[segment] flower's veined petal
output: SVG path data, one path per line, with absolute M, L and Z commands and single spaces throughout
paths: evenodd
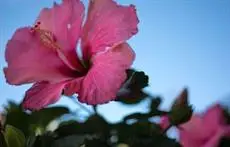
M 72 96 L 74 94 L 78 93 L 80 90 L 82 81 L 84 77 L 80 77 L 75 79 L 74 79 L 69 82 L 65 85 L 64 91 L 64 95 L 68 96 Z
M 84 78 L 81 85 L 81 89 L 79 92 L 79 101 L 90 104 L 94 105 L 95 104 L 100 104 L 108 102 L 116 97 L 117 92 L 118 92 L 126 78 L 126 71 L 131 65 L 135 57 L 135 53 L 133 51 L 127 43 L 123 43 L 103 53 L 98 54 L 93 57 L 92 63 L 93 63 L 87 74 Z
M 8 83 L 11 84 L 18 85 L 22 84 L 42 81 L 46 81 L 57 82 L 62 81 L 73 78 L 75 74 L 73 72 L 69 67 L 64 64 L 57 54 L 57 52 L 51 49 L 45 47 L 41 43 L 36 35 L 31 33 L 29 28 L 21 28 L 16 31 L 11 40 L 9 40 L 6 47 L 5 56 L 6 61 L 9 65 L 3 69 Z
M 82 39 L 81 49 L 83 50 L 83 57 L 85 61 L 88 61 L 92 55 L 101 51 L 105 51 L 106 47 L 111 47 L 120 43 L 122 43 L 129 39 L 132 36 L 137 33 L 137 25 L 139 21 L 137 17 L 136 11 L 134 5 L 127 6 L 123 6 L 118 4 L 112 0 L 90 0 L 87 19 L 83 28 Z
M 36 21 L 36 22 L 40 22 L 40 26 L 39 24 L 40 29 L 45 30 L 51 31 L 54 35 L 56 39 L 57 43 L 61 47 L 61 51 L 65 56 L 65 58 L 60 57 L 66 62 L 69 62 L 66 64 L 70 65 L 79 70 L 81 70 L 81 64 L 76 52 L 76 45 L 80 35 L 81 27 L 84 16 L 84 7 L 83 3 L 79 0 L 63 0 L 61 4 L 54 3 L 54 4 L 52 8 L 45 8 L 41 11 L 39 16 Z
M 34 110 L 38 110 L 51 104 L 53 104 L 60 99 L 60 97 L 62 93 L 63 88 L 65 83 L 61 82 L 63 83 L 50 84 L 49 82 L 38 82 L 40 83 L 36 83 L 26 92 L 25 97 L 23 101 L 23 106 L 25 109 Z

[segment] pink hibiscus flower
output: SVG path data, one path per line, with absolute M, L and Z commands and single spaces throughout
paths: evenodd
M 27 27 L 19 28 L 8 42 L 6 48 L 5 56 L 8 66 L 3 69 L 8 83 L 14 85 L 19 85 L 29 83 L 34 83 L 32 87 L 26 92 L 23 102 L 24 108 L 29 109 L 36 110 L 56 102 L 64 91 L 64 95 L 71 95 L 78 92 L 79 97 L 79 101 L 89 104 L 100 104 L 108 102 L 114 99 L 118 90 L 126 79 L 126 75 L 125 71 L 130 67 L 136 55 L 126 41 L 137 33 L 137 28 L 138 20 L 134 5 L 126 6 L 122 6 L 111 0 L 90 0 L 87 18 L 83 26 L 82 24 L 84 16 L 84 4 L 79 0 L 64 0 L 60 5 L 55 3 L 52 8 L 43 8 L 33 27 Z M 83 56 L 83 61 L 80 60 L 76 51 L 76 46 L 79 40 L 81 41 L 81 48 Z
M 225 121 L 226 121 L 224 115 L 223 110 L 219 104 L 216 104 L 207 110 L 203 115 L 199 114 L 194 114 L 191 119 L 191 120 L 184 124 L 178 127 L 179 131 L 179 138 L 180 142 L 183 146 L 184 147 L 218 147 L 218 145 L 223 137 L 230 137 L 230 125 L 227 125 Z M 161 125 L 164 129 L 165 128 L 169 125 L 169 121 L 167 117 L 163 117 L 162 120 Z

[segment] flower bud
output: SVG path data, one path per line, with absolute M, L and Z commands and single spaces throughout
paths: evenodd
M 193 110 L 191 105 L 189 105 L 188 100 L 188 92 L 187 88 L 184 88 L 180 95 L 178 96 L 172 106 L 169 114 L 169 118 L 171 125 L 172 125 L 176 126 L 184 123 L 190 120 L 191 116 L 192 116 Z

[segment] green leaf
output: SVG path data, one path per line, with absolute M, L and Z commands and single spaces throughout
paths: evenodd
M 37 130 L 44 132 L 45 131 L 48 124 L 52 121 L 61 116 L 70 112 L 68 108 L 64 107 L 48 107 L 50 108 L 45 108 L 38 111 L 36 111 L 32 112 L 29 119 L 30 125 L 30 127 L 29 128 L 33 135 Z
M 8 145 L 8 147 L 24 147 L 25 145 L 25 137 L 23 133 L 18 129 L 10 125 L 6 125 L 5 132 L 5 138 Z
M 123 102 L 121 103 L 128 104 L 136 104 L 140 102 L 149 96 L 147 93 L 143 92 L 143 87 L 144 89 L 147 85 L 148 87 L 148 76 L 142 71 L 137 71 L 133 69 L 129 69 L 128 71 L 127 69 L 127 79 L 123 86 L 117 94 L 116 101 Z
M 6 119 L 5 124 L 11 125 L 17 128 L 23 132 L 26 136 L 29 134 L 28 125 L 29 127 L 29 115 L 26 113 L 24 111 L 21 106 L 12 101 L 9 101 L 7 106 L 5 107 L 6 115 Z
M 133 139 L 131 143 L 129 143 L 131 147 L 182 147 L 176 140 L 168 138 L 168 137 L 158 134 L 156 134 L 156 133 L 151 136 L 153 137 L 145 137 L 139 138 L 141 137 Z
M 149 79 L 147 75 L 142 71 L 135 71 L 132 75 L 130 82 L 130 84 L 128 86 L 129 89 L 138 90 L 138 89 L 142 89 L 148 86 L 148 83 Z
M 175 108 L 171 110 L 168 116 L 169 116 L 169 119 L 171 124 L 176 126 L 184 123 L 190 120 L 192 116 L 193 112 L 193 109 L 191 105 L 188 106 L 174 107 Z
M 142 89 L 146 87 L 147 85 L 148 87 L 148 83 L 149 79 L 147 75 L 146 76 L 145 72 L 141 71 L 137 71 L 134 69 L 129 69 L 126 71 L 127 77 L 125 84 L 126 82 L 125 86 L 126 84 L 127 88 L 132 89 L 136 89 L 134 90 L 141 89 Z
M 104 118 L 99 115 L 93 115 L 91 116 L 90 116 L 86 122 L 84 124 L 85 128 L 87 131 L 87 133 L 107 133 L 109 130 L 109 124 L 106 122 Z
M 145 121 L 140 121 L 138 122 L 137 122 L 131 125 L 132 134 L 134 134 L 139 137 L 144 136 L 152 136 L 154 132 L 157 132 L 155 131 L 159 132 L 160 130 L 159 126 L 154 123 L 149 122 Z
M 4 123 L 14 126 L 22 131 L 25 135 L 26 136 L 34 135 L 37 129 L 41 130 L 44 132 L 48 124 L 53 120 L 65 114 L 69 113 L 69 109 L 65 107 L 51 107 L 42 109 L 38 111 L 35 111 L 30 113 L 26 113 L 20 105 L 12 101 L 9 101 L 7 107 L 6 105 L 5 109 L 7 113 L 6 118 L 6 122 Z
M 149 95 L 144 92 L 140 90 L 139 91 L 137 90 L 129 90 L 121 92 L 120 91 L 119 95 L 117 95 L 116 101 L 118 101 L 124 104 L 130 104 L 128 105 L 136 104 L 140 103 L 142 101 L 149 96 Z
M 183 147 L 174 139 L 169 138 L 166 136 L 157 136 L 159 137 L 154 137 L 154 140 L 152 142 L 152 146 L 154 143 L 155 146 L 164 147 Z
M 189 121 L 192 116 L 193 112 L 193 109 L 191 105 L 189 104 L 188 99 L 188 89 L 186 88 L 185 87 L 179 95 L 178 95 L 173 104 L 171 107 L 170 113 L 169 114 L 169 118 L 172 125 L 179 125 L 184 123 L 188 121 Z
M 34 135 L 32 135 L 27 138 L 27 142 L 26 145 L 27 143 L 26 147 L 34 147 L 34 144 L 36 140 L 36 136 Z
M 36 111 L 32 112 L 30 120 L 31 123 L 35 123 L 41 125 L 39 126 L 45 127 L 53 120 L 61 116 L 70 112 L 68 108 L 66 107 L 48 107 L 50 108 L 45 108 L 38 111 Z
M 129 145 L 128 144 L 120 143 L 117 145 L 115 146 L 118 147 L 129 147 Z
M 145 121 L 140 121 L 142 122 L 137 122 L 131 125 L 129 125 L 122 123 L 118 125 L 117 126 L 116 128 L 118 132 L 118 138 L 119 138 L 118 142 L 121 143 L 127 144 L 131 147 L 180 147 L 180 146 L 176 140 L 170 139 L 166 136 L 164 136 L 161 132 L 160 134 L 161 130 L 160 126 L 154 123 L 149 122 Z
M 8 113 L 12 111 L 18 110 L 18 109 L 22 110 L 21 106 L 16 103 L 16 102 L 9 100 L 7 106 L 4 107 L 6 112 L 8 112 Z
M 7 145 L 4 135 L 2 131 L 0 131 L 0 147 L 7 147 Z
M 55 140 L 55 134 L 51 132 L 47 132 L 43 134 L 44 135 L 38 136 L 36 138 L 36 139 L 33 144 L 33 147 L 51 147 L 51 146 Z
M 85 147 L 110 147 L 107 143 L 107 142 L 101 139 L 94 139 L 88 140 L 90 139 L 86 139 L 84 143 Z
M 76 121 L 71 121 L 73 120 L 65 122 L 64 122 L 59 125 L 59 127 L 55 130 L 55 134 L 56 133 L 58 138 L 72 135 L 77 134 L 82 134 L 86 133 L 85 126 L 83 123 L 80 123 Z
M 137 71 L 134 69 L 128 69 L 126 70 L 127 80 L 131 78 L 130 77 L 134 74 L 133 73 Z
M 76 121 L 70 121 L 64 122 L 61 124 L 59 126 L 55 131 L 55 134 L 56 132 L 58 138 L 67 136 L 71 135 L 92 134 L 97 133 L 101 134 L 106 133 L 109 131 L 109 127 L 110 127 L 108 123 L 102 117 L 98 115 L 93 115 L 89 117 L 84 123 L 80 123 Z
M 187 106 L 189 105 L 188 98 L 188 89 L 186 88 L 184 88 L 181 92 L 176 98 L 173 103 L 171 107 L 172 110 L 174 107 Z
M 72 135 L 70 136 L 64 137 L 54 141 L 54 142 L 51 147 L 78 147 L 83 144 L 84 140 L 85 140 L 85 136 L 81 135 L 83 136 L 79 135 Z

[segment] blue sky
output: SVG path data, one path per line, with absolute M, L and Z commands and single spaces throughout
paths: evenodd
M 150 86 L 146 90 L 154 94 L 158 94 L 164 97 L 163 107 L 167 108 L 176 96 L 184 86 L 188 86 L 190 91 L 190 100 L 197 111 L 203 110 L 212 103 L 218 101 L 230 93 L 230 69 L 229 65 L 230 57 L 230 0 L 167 0 L 117 0 L 123 4 L 132 4 L 136 5 L 138 14 L 140 20 L 139 29 L 139 33 L 129 41 L 137 55 L 136 59 L 133 66 L 139 70 L 145 71 L 150 77 Z M 44 7 L 51 6 L 52 0 L 43 0 L 37 1 L 25 0 L 21 1 L 17 0 L 9 0 L 5 1 L 0 1 L 0 67 L 2 69 L 6 64 L 4 60 L 4 55 L 5 45 L 8 39 L 10 39 L 13 33 L 18 27 L 32 25 L 40 10 Z M 141 111 L 146 111 L 145 106 L 147 102 L 143 102 L 139 107 L 132 107 L 128 108 L 113 102 L 109 104 L 101 106 L 100 111 L 111 121 L 118 121 L 126 112 Z M 6 84 L 2 71 L 0 71 L 0 104 L 4 104 L 8 98 L 18 101 L 21 100 L 25 91 L 29 87 L 28 85 L 17 87 Z M 68 104 L 71 108 L 75 109 L 75 105 L 67 99 L 63 98 L 57 104 Z M 84 0 L 85 4 L 88 1 Z

